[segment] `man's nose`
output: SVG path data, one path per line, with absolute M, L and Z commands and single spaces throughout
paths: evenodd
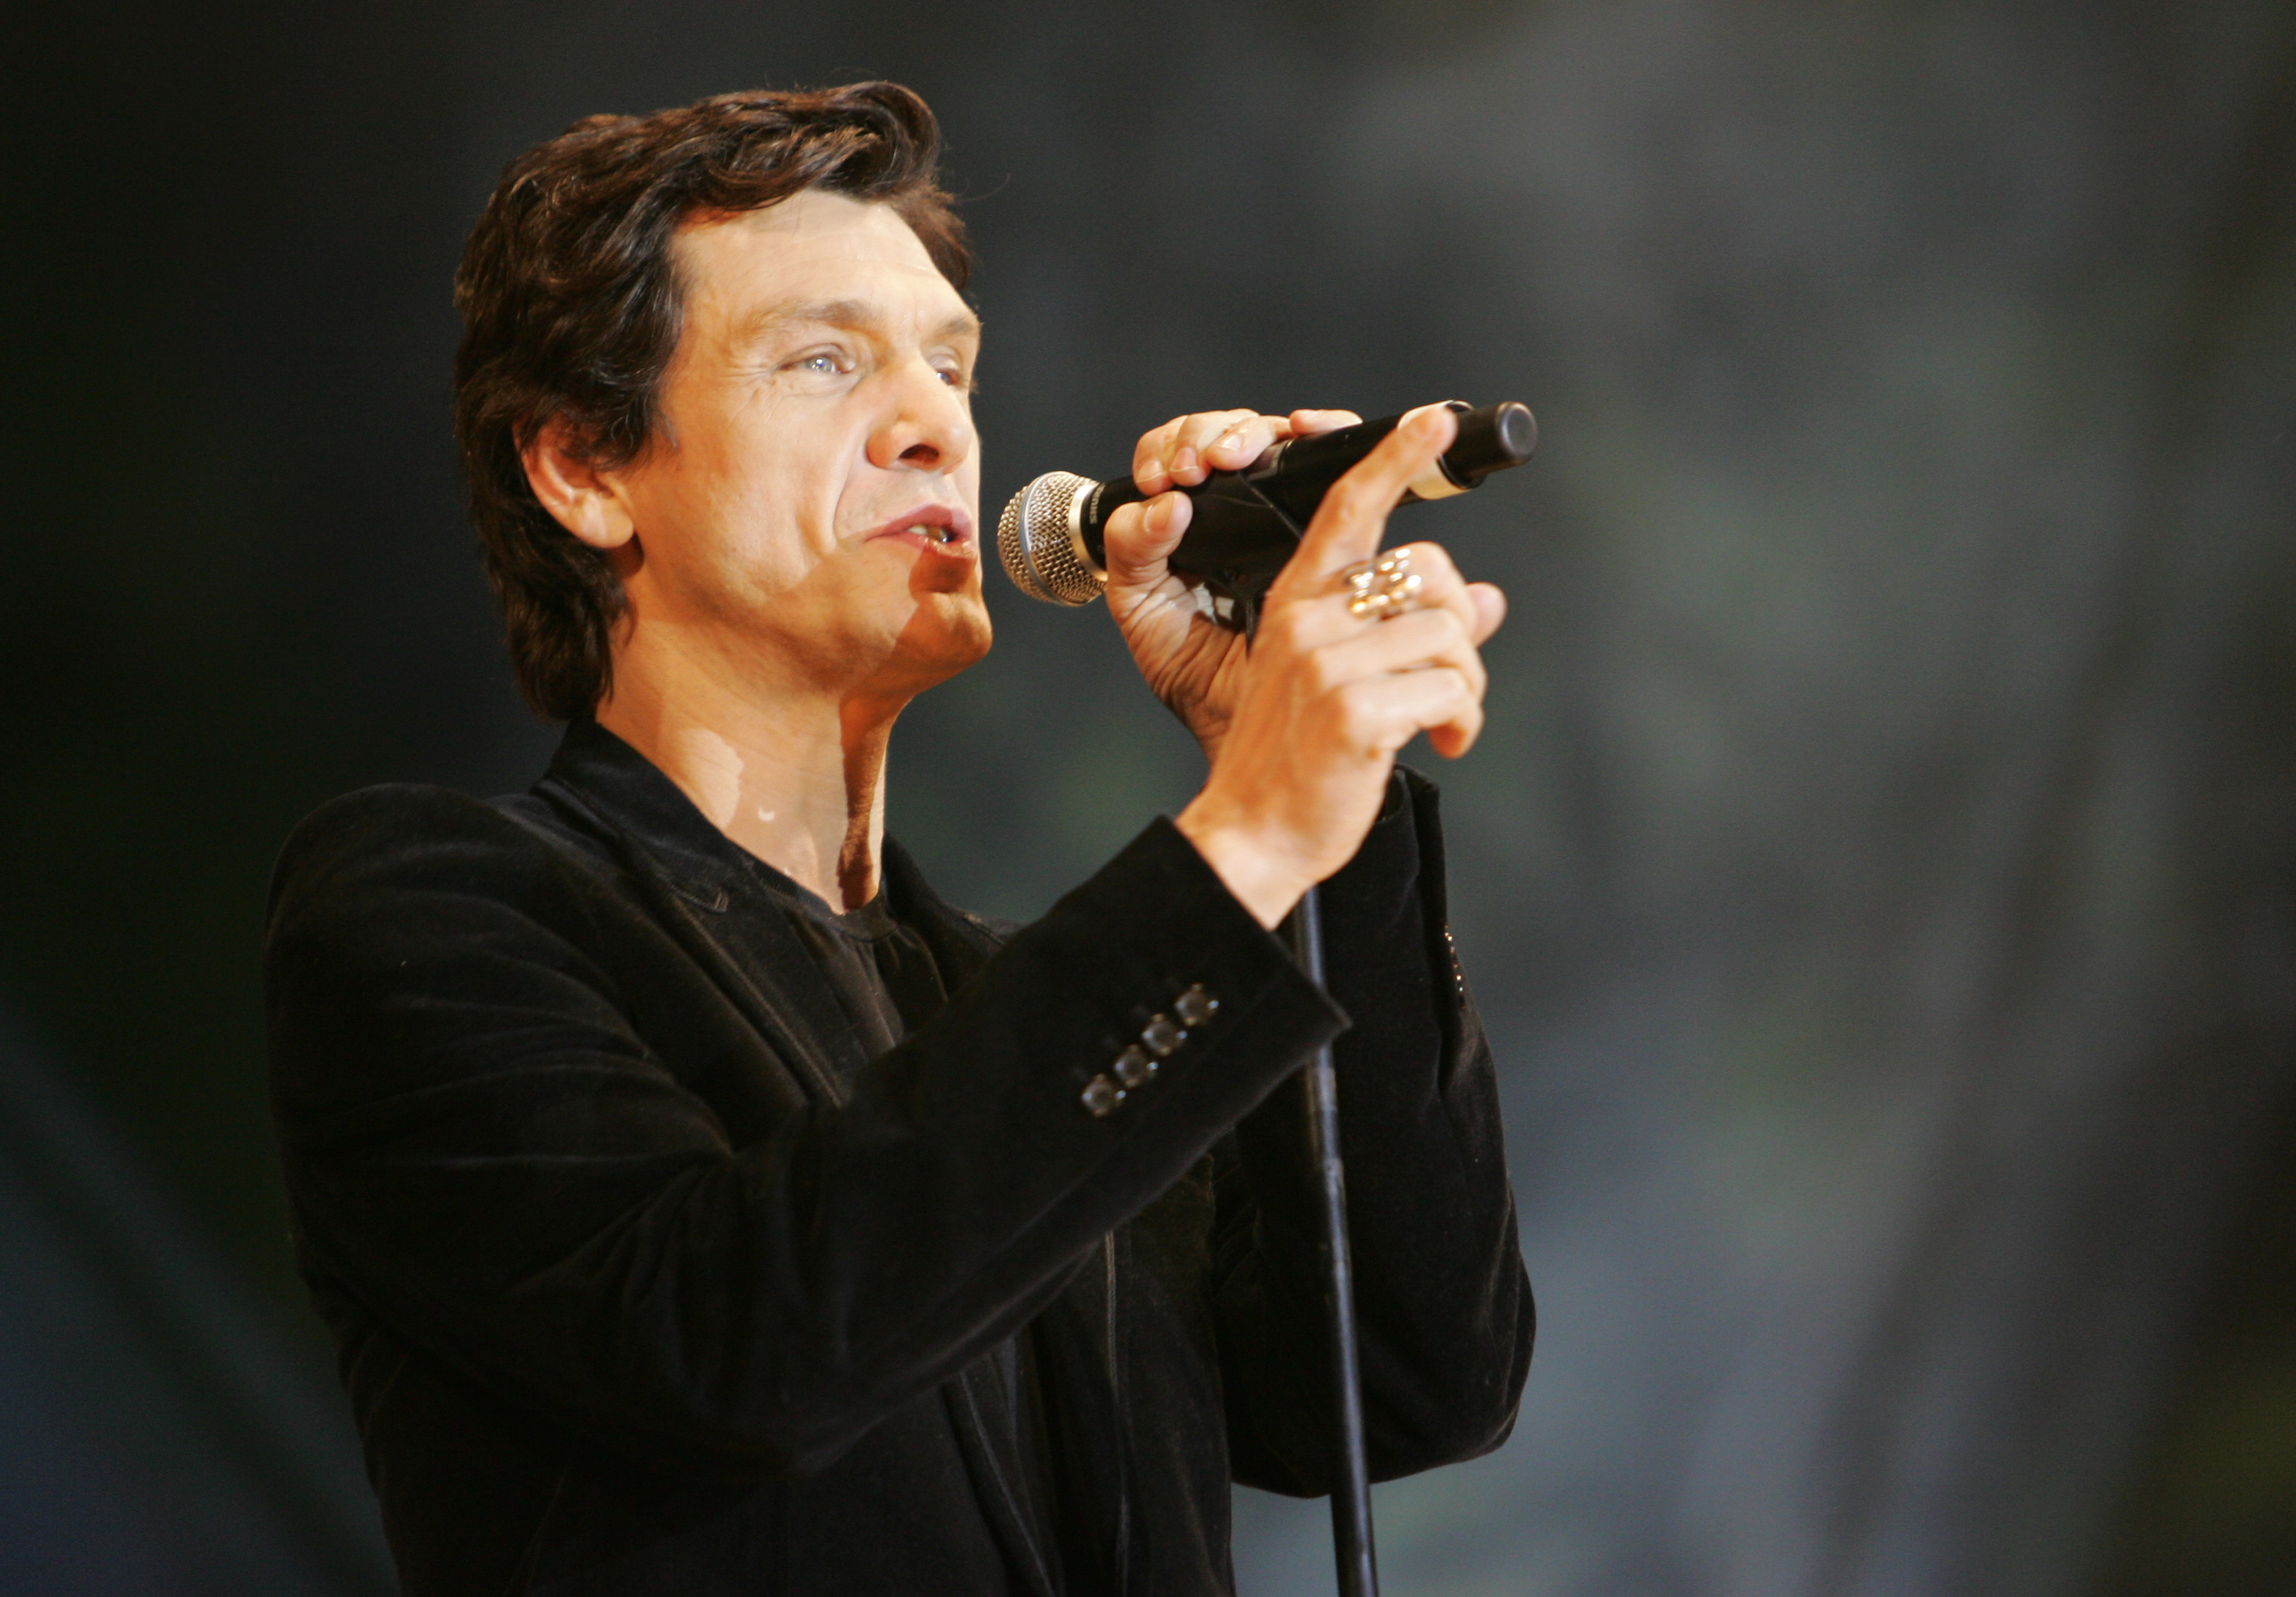
M 873 465 L 886 469 L 900 466 L 940 473 L 952 472 L 969 457 L 976 443 L 972 422 L 961 391 L 952 387 L 940 371 L 922 361 L 911 363 L 898 377 L 897 400 L 890 415 L 871 438 L 867 453 Z

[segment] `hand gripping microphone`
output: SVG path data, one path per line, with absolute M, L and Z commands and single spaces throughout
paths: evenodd
M 1250 610 L 1288 560 L 1328 489 L 1396 428 L 1401 415 L 1279 442 L 1242 472 L 1215 472 L 1198 486 L 1180 490 L 1194 501 L 1190 525 L 1170 558 L 1172 568 L 1200 578 Z M 1008 503 L 998 520 L 997 546 L 1002 563 L 1014 584 L 1032 597 L 1065 605 L 1083 605 L 1100 597 L 1105 583 L 1104 526 L 1115 510 L 1146 498 L 1128 476 L 1099 482 L 1056 471 L 1036 478 Z M 1513 401 L 1476 409 L 1451 401 L 1458 418 L 1457 436 L 1432 470 L 1409 486 L 1401 504 L 1445 498 L 1467 491 L 1493 472 L 1526 462 L 1536 449 L 1538 431 L 1530 410 Z
M 1222 620 L 1250 637 L 1265 590 L 1291 557 L 1327 490 L 1397 427 L 1398 416 L 1277 443 L 1242 472 L 1214 472 L 1200 486 L 1182 489 L 1194 501 L 1189 527 L 1169 558 L 1172 568 L 1197 577 L 1232 601 Z M 1335 1449 L 1340 1468 L 1331 1491 L 1335 1557 L 1342 1597 L 1378 1597 L 1370 1495 L 1334 1066 L 1327 1043 L 1302 1070 L 1308 1142 L 1315 1159 L 1322 1273 L 1330 1343 Z M 1106 582 L 1104 527 L 1114 511 L 1146 498 L 1129 477 L 1100 482 L 1058 471 L 1037 478 L 1010 501 L 998 520 L 997 549 L 1007 573 L 1024 594 L 1074 607 L 1101 597 Z M 1527 407 L 1511 402 L 1475 410 L 1456 401 L 1457 436 L 1433 469 L 1407 486 L 1400 503 L 1448 497 L 1472 489 L 1491 472 L 1524 463 L 1537 447 L 1537 425 Z M 1310 979 L 1321 984 L 1324 973 L 1316 890 L 1310 888 L 1287 922 L 1295 955 Z

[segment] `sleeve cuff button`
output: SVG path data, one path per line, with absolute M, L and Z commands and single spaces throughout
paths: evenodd
M 1105 1074 L 1095 1076 L 1084 1089 L 1081 1095 L 1082 1106 L 1095 1118 L 1106 1118 L 1121 1104 L 1127 1094 Z
M 1137 1044 L 1126 1049 L 1115 1060 L 1112 1068 L 1115 1077 L 1127 1089 L 1136 1088 L 1153 1077 L 1159 1069 L 1158 1061 Z
M 1188 1026 L 1197 1026 L 1208 1022 L 1218 1011 L 1220 1003 L 1201 984 L 1195 984 L 1181 993 L 1175 1001 L 1175 1011 L 1182 1024 Z

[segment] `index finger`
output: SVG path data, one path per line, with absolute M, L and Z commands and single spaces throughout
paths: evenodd
M 1429 470 L 1456 436 L 1456 422 L 1447 407 L 1438 404 L 1407 413 L 1393 432 L 1327 490 L 1276 587 L 1316 586 L 1343 568 L 1371 557 L 1379 549 L 1388 517 L 1410 483 Z
M 1360 424 L 1363 417 L 1350 410 L 1303 408 L 1292 411 L 1285 419 L 1293 436 L 1312 436 L 1343 427 Z

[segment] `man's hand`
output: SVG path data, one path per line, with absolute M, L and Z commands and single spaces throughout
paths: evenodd
M 1332 431 L 1362 419 L 1345 410 L 1299 410 L 1280 417 L 1235 410 L 1183 416 L 1144 435 L 1136 449 L 1132 474 L 1137 487 L 1157 497 L 1116 511 L 1106 526 L 1107 602 L 1136 663 L 1151 688 L 1195 736 L 1212 759 L 1233 714 L 1246 651 L 1237 632 L 1214 622 L 1198 605 L 1195 590 L 1168 568 L 1168 560 L 1189 526 L 1193 502 L 1175 489 L 1199 485 L 1215 470 L 1238 470 L 1250 465 L 1277 440 Z
M 1480 731 L 1486 674 L 1477 650 L 1503 621 L 1506 605 L 1496 587 L 1464 583 L 1442 549 L 1428 543 L 1405 546 L 1423 583 L 1414 608 L 1390 620 L 1362 620 L 1350 613 L 1340 573 L 1378 552 L 1387 517 L 1408 483 L 1431 465 L 1456 433 L 1452 413 L 1439 405 L 1414 412 L 1328 492 L 1293 557 L 1268 592 L 1253 646 L 1218 657 L 1199 703 L 1220 704 L 1226 721 L 1207 743 L 1213 762 L 1208 783 L 1176 821 L 1228 887 L 1262 925 L 1273 928 L 1305 892 L 1350 860 L 1378 814 L 1396 753 L 1423 729 L 1438 753 L 1453 759 L 1465 753 Z M 1115 598 L 1115 526 L 1110 528 L 1111 599 Z M 1142 519 L 1152 529 L 1166 497 Z M 1246 427 L 1271 419 L 1243 416 Z

